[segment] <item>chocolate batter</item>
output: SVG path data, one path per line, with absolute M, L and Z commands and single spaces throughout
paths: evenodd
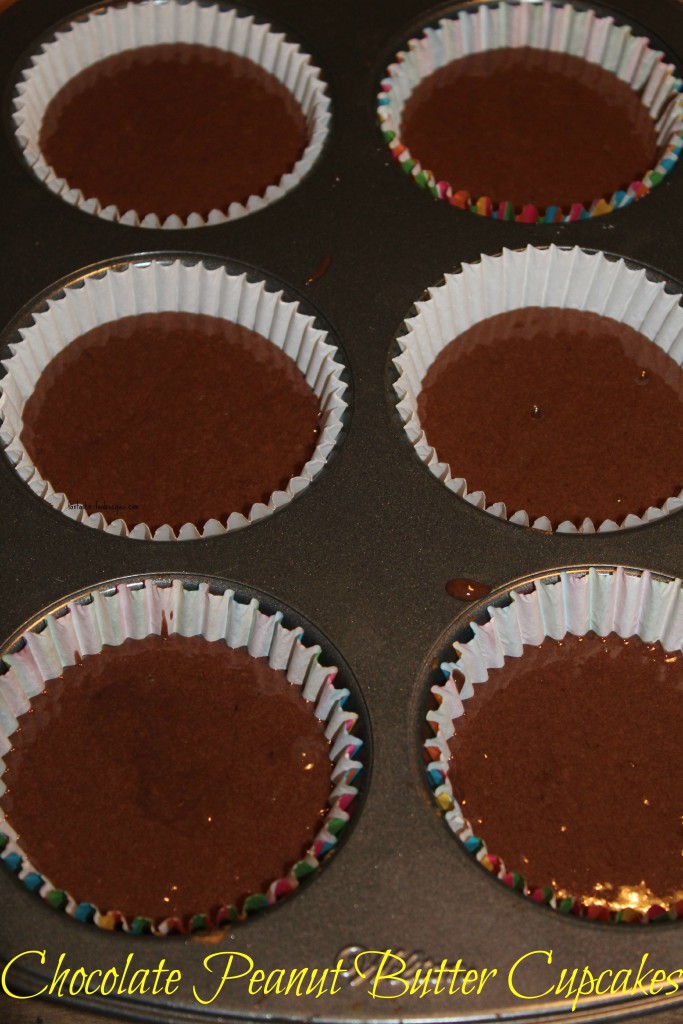
M 478 581 L 465 578 L 453 578 L 446 583 L 445 589 L 450 596 L 457 600 L 468 601 L 476 601 L 486 596 L 492 590 L 489 586 Z
M 222 643 L 173 635 L 123 643 L 68 669 L 32 702 L 32 711 L 22 717 L 4 776 L 8 789 L 0 802 L 36 869 L 79 901 L 91 902 L 102 910 L 155 919 L 199 913 L 234 904 L 287 873 L 310 845 L 328 808 L 331 768 L 323 727 L 282 672 Z
M 496 204 L 507 200 L 517 207 L 530 203 L 541 209 L 551 205 L 566 207 L 576 202 L 588 205 L 598 197 L 608 197 L 639 179 L 657 164 L 658 150 L 654 123 L 638 94 L 615 75 L 578 57 L 524 47 L 486 51 L 461 58 L 436 71 L 416 88 L 405 107 L 399 135 L 414 157 L 438 179 L 449 181 L 455 190 L 465 190 L 474 198 L 488 196 Z
M 122 517 L 129 527 L 144 521 L 153 528 L 167 523 L 177 529 L 185 522 L 202 525 L 209 517 L 224 520 L 233 510 L 246 514 L 254 502 L 263 501 L 297 474 L 314 453 L 320 413 L 318 400 L 294 362 L 265 338 L 236 324 L 203 315 L 160 313 L 126 318 L 98 327 L 77 339 L 48 364 L 25 408 L 22 441 L 44 479 L 90 512 L 101 511 L 109 521 Z
M 683 716 L 683 657 L 680 652 L 666 653 L 659 644 L 647 646 L 635 636 L 625 641 L 613 634 L 605 640 L 590 634 L 580 639 L 569 635 L 559 642 L 548 639 L 538 648 L 525 646 L 522 658 L 508 658 L 503 669 L 491 670 L 489 682 L 476 686 L 474 698 L 464 702 L 465 715 L 456 721 L 451 777 L 465 814 L 492 854 L 501 856 L 508 870 L 523 874 L 530 886 L 552 886 L 561 894 L 616 910 L 628 907 L 645 910 L 653 903 L 667 906 L 683 897 L 683 764 L 679 753 Z
M 555 526 L 567 519 L 578 525 L 589 516 L 596 526 L 607 518 L 620 522 L 629 513 L 640 514 L 679 492 L 683 486 L 683 372 L 666 353 L 630 327 L 595 314 L 566 309 L 528 307 L 493 317 L 467 330 L 441 353 L 427 374 L 418 401 L 418 413 L 429 442 L 456 476 L 466 479 L 469 491 L 484 490 L 488 503 L 504 501 L 509 514 L 525 508 L 532 521 L 545 514 Z
M 173 213 L 185 218 L 194 211 L 206 216 L 213 208 L 225 211 L 233 201 L 244 203 L 250 195 L 260 194 L 291 170 L 307 144 L 307 124 L 302 111 L 292 94 L 273 76 L 246 58 L 201 45 L 170 44 L 139 48 L 114 55 L 84 70 L 58 92 L 47 108 L 39 141 L 45 159 L 57 174 L 88 197 L 97 197 L 103 206 L 116 205 L 121 213 L 134 208 L 141 216 L 155 212 L 162 220 Z

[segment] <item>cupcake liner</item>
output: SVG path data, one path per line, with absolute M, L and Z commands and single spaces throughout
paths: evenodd
M 509 511 L 501 500 L 492 503 L 483 491 L 469 491 L 466 480 L 454 475 L 458 469 L 440 461 L 419 423 L 417 403 L 425 375 L 441 351 L 454 339 L 476 323 L 506 311 L 532 306 L 574 309 L 592 312 L 622 322 L 644 335 L 681 366 L 683 362 L 683 314 L 679 294 L 670 292 L 662 280 L 652 280 L 644 268 L 634 269 L 623 260 L 600 252 L 589 253 L 577 247 L 563 248 L 552 245 L 547 248 L 505 249 L 500 256 L 483 256 L 478 264 L 464 264 L 459 272 L 445 275 L 443 283 L 428 290 L 428 299 L 415 303 L 416 315 L 405 321 L 398 343 L 401 353 L 393 362 L 399 375 L 393 386 L 398 397 L 397 407 L 406 433 L 419 458 L 451 490 L 470 503 L 499 518 L 544 531 L 592 533 L 639 526 L 683 507 L 683 491 L 670 497 L 660 506 L 648 508 L 643 515 L 628 513 L 620 524 L 611 519 L 596 524 L 587 516 L 579 527 L 566 520 L 555 527 L 545 515 L 531 521 L 525 509 Z
M 484 4 L 476 10 L 458 12 L 457 17 L 440 19 L 437 27 L 426 28 L 421 37 L 411 39 L 387 70 L 378 98 L 377 116 L 386 141 L 402 169 L 437 198 L 481 216 L 532 224 L 577 221 L 613 212 L 648 194 L 673 169 L 683 148 L 683 86 L 672 65 L 666 63 L 664 54 L 652 48 L 647 38 L 633 35 L 629 25 L 615 25 L 613 17 L 601 17 L 592 10 L 579 10 L 568 4 L 556 5 L 550 0 L 539 3 L 503 3 L 495 7 Z M 529 47 L 577 56 L 612 73 L 638 93 L 654 121 L 661 153 L 658 163 L 625 190 L 609 196 L 599 196 L 586 206 L 578 202 L 565 209 L 553 205 L 541 210 L 529 203 L 518 212 L 510 201 L 494 206 L 489 196 L 472 196 L 458 188 L 458 182 L 437 181 L 432 172 L 422 166 L 401 140 L 401 122 L 405 104 L 419 83 L 440 68 L 466 55 L 507 47 Z
M 318 475 L 339 438 L 345 409 L 343 367 L 325 331 L 315 325 L 314 317 L 301 313 L 296 302 L 284 300 L 283 291 L 270 291 L 266 282 L 249 280 L 246 273 L 236 274 L 201 261 L 160 258 L 117 265 L 79 277 L 33 312 L 30 324 L 19 329 L 20 341 L 9 345 L 11 356 L 2 363 L 7 371 L 0 392 L 0 441 L 18 474 L 38 496 L 69 517 L 102 531 L 136 539 L 187 540 L 219 535 L 243 527 L 266 516 L 290 502 Z M 127 316 L 166 311 L 197 313 L 233 321 L 266 337 L 294 361 L 321 404 L 320 434 L 313 456 L 284 489 L 272 493 L 267 504 L 254 503 L 247 517 L 234 511 L 224 523 L 211 518 L 200 531 L 193 523 L 185 523 L 177 533 L 167 524 L 153 531 L 142 522 L 129 529 L 120 518 L 109 523 L 101 513 L 88 514 L 84 508 L 71 508 L 70 499 L 41 477 L 21 441 L 24 407 L 45 367 L 65 346 L 95 327 Z
M 559 641 L 569 634 L 580 636 L 592 632 L 604 638 L 613 632 L 624 640 L 637 635 L 646 645 L 659 642 L 666 652 L 683 649 L 683 590 L 681 580 L 654 576 L 648 571 L 606 567 L 590 567 L 538 578 L 511 591 L 510 599 L 487 606 L 486 620 L 470 621 L 471 639 L 453 642 L 456 659 L 439 665 L 445 682 L 430 688 L 438 706 L 426 714 L 430 736 L 423 742 L 428 775 L 437 802 L 450 829 L 483 866 L 510 887 L 561 912 L 595 919 L 646 923 L 661 919 L 676 919 L 683 914 L 682 903 L 667 908 L 652 905 L 645 913 L 630 909 L 616 912 L 581 904 L 579 900 L 555 893 L 551 887 L 530 887 L 522 875 L 509 870 L 500 857 L 488 851 L 485 841 L 476 835 L 454 795 L 448 770 L 451 753 L 448 742 L 454 735 L 454 721 L 464 713 L 464 704 L 474 693 L 476 686 L 487 683 L 490 669 L 501 668 L 507 659 L 523 657 L 525 645 L 540 645 L 546 637 Z M 458 686 L 454 673 L 465 679 Z
M 161 634 L 164 629 L 183 636 L 202 636 L 209 642 L 224 640 L 230 648 L 245 648 L 253 658 L 267 658 L 271 668 L 284 671 L 289 682 L 300 689 L 303 699 L 312 703 L 311 712 L 325 725 L 324 734 L 330 742 L 331 784 L 328 815 L 304 857 L 263 892 L 249 895 L 240 907 L 224 906 L 213 916 L 201 909 L 188 921 L 170 917 L 158 923 L 146 918 L 124 916 L 114 908 L 101 908 L 77 901 L 35 870 L 19 839 L 0 808 L 0 858 L 28 889 L 39 893 L 46 902 L 76 918 L 109 930 L 118 927 L 135 934 L 150 932 L 161 935 L 229 924 L 275 902 L 298 887 L 301 880 L 319 868 L 320 862 L 335 845 L 349 820 L 350 806 L 358 793 L 355 781 L 363 766 L 358 754 L 363 742 L 353 731 L 359 715 L 344 708 L 350 690 L 336 685 L 337 667 L 320 665 L 321 646 L 304 644 L 302 626 L 285 627 L 281 611 L 271 615 L 261 610 L 255 598 L 244 604 L 230 588 L 220 593 L 206 581 L 195 585 L 178 578 L 163 580 L 148 579 L 102 587 L 62 605 L 32 624 L 3 658 L 0 679 L 0 795 L 5 791 L 3 758 L 12 747 L 12 734 L 21 726 L 21 716 L 31 710 L 31 700 L 80 658 L 100 653 L 105 645 L 118 646 L 126 640 Z
M 216 3 L 208 5 L 195 0 L 138 0 L 124 4 L 102 6 L 63 25 L 32 55 L 17 84 L 13 102 L 15 134 L 24 158 L 37 178 L 68 203 L 105 219 L 142 227 L 176 229 L 219 224 L 262 209 L 298 185 L 315 163 L 327 138 L 330 119 L 330 103 L 320 71 L 308 55 L 269 25 L 256 22 L 253 15 L 242 17 Z M 46 162 L 39 147 L 40 130 L 47 106 L 61 88 L 84 69 L 112 55 L 140 47 L 171 43 L 201 44 L 246 57 L 276 77 L 290 91 L 300 105 L 308 125 L 309 139 L 305 150 L 295 167 L 261 195 L 251 195 L 245 204 L 234 202 L 225 209 L 212 209 L 207 217 L 195 211 L 186 218 L 173 214 L 162 222 L 154 212 L 142 217 L 136 210 L 121 210 L 111 205 L 104 208 L 97 197 L 85 196 L 57 174 Z

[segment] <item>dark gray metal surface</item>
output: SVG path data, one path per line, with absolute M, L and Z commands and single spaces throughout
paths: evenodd
M 342 447 L 330 468 L 291 506 L 249 529 L 213 540 L 172 544 L 124 541 L 73 523 L 29 493 L 4 458 L 0 458 L 0 642 L 51 602 L 85 586 L 137 573 L 181 571 L 220 576 L 266 592 L 312 621 L 338 647 L 354 672 L 368 706 L 375 741 L 371 786 L 352 836 L 319 877 L 283 905 L 218 938 L 136 939 L 87 927 L 49 910 L 8 875 L 0 875 L 0 958 L 7 960 L 25 950 L 45 950 L 46 967 L 15 975 L 29 993 L 39 990 L 64 952 L 71 967 L 120 967 L 132 951 L 138 967 L 157 965 L 161 957 L 184 974 L 181 988 L 172 998 L 77 999 L 74 1010 L 36 1000 L 20 1003 L 0 993 L 0 1021 L 10 1024 L 85 1022 L 93 1009 L 127 1019 L 158 1021 L 298 1019 L 346 1020 L 481 1020 L 570 1013 L 563 999 L 514 1000 L 505 986 L 505 972 L 523 952 L 553 949 L 553 968 L 534 958 L 525 979 L 530 991 L 541 992 L 557 980 L 561 967 L 636 967 L 646 951 L 653 965 L 670 971 L 682 965 L 680 926 L 627 929 L 567 920 L 506 891 L 463 853 L 438 816 L 426 787 L 417 750 L 423 699 L 422 666 L 437 640 L 463 607 L 445 594 L 445 581 L 458 575 L 496 585 L 549 568 L 584 563 L 625 564 L 682 575 L 683 514 L 625 533 L 587 537 L 543 535 L 495 520 L 451 495 L 415 458 L 393 409 L 387 366 L 393 338 L 420 293 L 461 262 L 529 243 L 581 244 L 639 260 L 673 279 L 683 279 L 680 224 L 683 207 L 683 173 L 678 169 L 646 199 L 617 214 L 573 225 L 526 227 L 480 219 L 432 200 L 396 168 L 374 122 L 374 98 L 383 68 L 417 23 L 433 20 L 423 1 L 259 0 L 253 8 L 302 39 L 329 81 L 335 111 L 331 138 L 318 165 L 302 186 L 263 212 L 220 227 L 180 232 L 146 231 L 111 224 L 79 212 L 47 192 L 20 163 L 7 127 L 12 66 L 37 36 L 78 6 L 76 0 L 21 0 L 0 18 L 0 79 L 7 84 L 4 132 L 0 137 L 0 324 L 8 324 L 25 302 L 59 278 L 99 261 L 159 248 L 209 253 L 255 265 L 306 293 L 336 331 L 348 358 L 352 381 L 352 419 Z M 376 1000 L 348 984 L 334 997 L 253 997 L 236 981 L 204 1010 L 193 997 L 193 983 L 206 996 L 212 982 L 202 963 L 209 953 L 233 949 L 251 955 L 258 968 L 331 966 L 349 945 L 380 950 L 422 951 L 425 956 L 498 969 L 500 976 L 478 997 L 451 996 Z M 646 24 L 674 52 L 683 53 L 683 7 L 672 0 L 620 0 L 614 7 Z M 661 1024 L 683 1017 L 683 995 L 615 1005 L 581 1003 L 573 1020 L 640 1019 L 646 1010 L 662 1009 Z M 332 258 L 327 273 L 309 287 L 304 284 L 326 254 Z

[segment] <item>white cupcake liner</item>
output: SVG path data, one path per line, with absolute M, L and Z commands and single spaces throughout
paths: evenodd
M 101 587 L 59 606 L 32 624 L 2 659 L 8 670 L 0 676 L 0 794 L 5 793 L 3 758 L 12 747 L 12 736 L 21 725 L 21 716 L 30 711 L 32 700 L 80 658 L 99 654 L 105 645 L 117 647 L 127 639 L 141 639 L 164 631 L 188 637 L 201 636 L 209 642 L 225 641 L 230 648 L 245 648 L 253 658 L 267 658 L 271 668 L 285 672 L 288 682 L 299 688 L 303 699 L 311 703 L 311 713 L 325 725 L 324 733 L 330 744 L 331 790 L 326 818 L 305 856 L 282 877 L 271 882 L 265 892 L 249 896 L 241 907 L 223 906 L 217 920 L 210 921 L 205 908 L 197 908 L 197 915 L 188 923 L 172 917 L 156 924 L 146 918 L 125 917 L 115 907 L 99 908 L 87 903 L 78 903 L 58 886 L 59 879 L 49 880 L 36 871 L 15 832 L 0 809 L 0 857 L 30 890 L 38 893 L 49 903 L 82 921 L 91 921 L 105 929 L 119 927 L 134 933 L 150 931 L 158 935 L 232 922 L 273 903 L 298 887 L 300 880 L 317 869 L 324 856 L 334 847 L 349 818 L 348 808 L 359 792 L 353 783 L 363 766 L 358 757 L 363 741 L 352 732 L 359 716 L 343 708 L 350 691 L 335 684 L 338 668 L 320 665 L 321 646 L 304 644 L 302 626 L 285 627 L 282 613 L 262 613 L 255 597 L 243 604 L 229 588 L 220 593 L 206 581 L 197 585 L 180 578 L 142 580 Z
M 652 281 L 645 269 L 633 269 L 623 260 L 574 248 L 551 247 L 504 250 L 500 256 L 483 256 L 477 264 L 463 264 L 459 272 L 445 275 L 443 284 L 428 290 L 428 299 L 416 303 L 417 314 L 404 322 L 404 333 L 397 341 L 402 354 L 393 360 L 399 376 L 394 385 L 398 400 L 397 407 L 408 437 L 421 461 L 454 493 L 496 517 L 544 531 L 591 533 L 634 527 L 654 521 L 683 507 L 683 491 L 670 497 L 660 506 L 650 507 L 641 515 L 628 513 L 620 524 L 610 519 L 597 524 L 586 516 L 580 526 L 566 520 L 555 527 L 546 515 L 531 521 L 526 510 L 508 510 L 502 501 L 494 501 L 482 491 L 469 491 L 466 479 L 456 476 L 458 467 L 445 464 L 431 446 L 420 423 L 416 404 L 425 376 L 441 351 L 454 339 L 480 321 L 511 310 L 527 307 L 554 307 L 589 311 L 621 322 L 642 333 L 682 367 L 683 363 L 683 312 L 679 295 L 668 292 L 663 281 Z
M 63 25 L 31 58 L 16 87 L 13 103 L 15 134 L 26 161 L 36 176 L 61 198 L 83 210 L 109 220 L 142 227 L 177 229 L 219 224 L 262 209 L 298 185 L 315 163 L 327 138 L 330 119 L 330 103 L 320 71 L 296 43 L 288 42 L 283 33 L 274 31 L 270 25 L 256 22 L 254 16 L 239 17 L 234 10 L 225 10 L 216 3 L 208 5 L 195 0 L 138 0 L 124 4 L 102 6 Z M 85 196 L 57 174 L 45 161 L 38 142 L 46 107 L 62 87 L 87 67 L 122 51 L 153 45 L 171 43 L 201 44 L 246 57 L 274 76 L 290 91 L 299 104 L 307 121 L 309 138 L 306 149 L 294 168 L 261 195 L 251 195 L 245 205 L 234 201 L 225 209 L 213 209 L 206 217 L 195 211 L 184 219 L 174 213 L 162 222 L 154 212 L 142 217 L 134 210 L 120 210 L 114 205 L 103 207 L 97 197 Z
M 9 345 L 11 357 L 2 362 L 7 372 L 0 384 L 0 441 L 18 474 L 38 496 L 69 517 L 102 531 L 135 539 L 190 540 L 218 535 L 247 526 L 281 508 L 307 487 L 324 466 L 341 433 L 346 385 L 341 378 L 344 368 L 326 332 L 315 324 L 313 317 L 299 311 L 297 303 L 285 300 L 282 291 L 270 291 L 265 281 L 249 281 L 246 274 L 229 273 L 224 266 L 211 267 L 201 261 L 160 258 L 116 265 L 78 278 L 32 315 L 32 324 L 20 329 L 21 342 Z M 255 503 L 246 517 L 235 511 L 223 522 L 210 518 L 201 530 L 191 522 L 183 525 L 177 533 L 167 524 L 153 531 L 143 522 L 129 529 L 121 518 L 109 523 L 101 513 L 88 514 L 84 508 L 72 508 L 70 499 L 41 476 L 21 441 L 24 407 L 45 367 L 68 344 L 97 326 L 125 317 L 165 311 L 203 314 L 229 320 L 264 336 L 293 360 L 319 400 L 321 413 L 320 431 L 313 456 L 284 489 L 273 492 L 267 504 Z
M 424 741 L 429 779 L 448 826 L 472 854 L 501 880 L 539 902 L 574 913 L 581 909 L 576 899 L 568 900 L 549 889 L 531 889 L 520 875 L 514 876 L 498 856 L 491 857 L 484 840 L 477 835 L 455 797 L 449 774 L 451 755 L 449 744 L 455 733 L 455 721 L 464 714 L 466 701 L 474 695 L 475 688 L 487 682 L 490 670 L 503 667 L 506 659 L 524 657 L 524 645 L 538 646 L 547 638 L 560 641 L 569 634 L 582 637 L 591 631 L 603 638 L 613 633 L 624 639 L 636 636 L 647 645 L 659 642 L 665 651 L 683 651 L 683 585 L 680 579 L 664 579 L 646 571 L 614 567 L 592 567 L 541 577 L 511 590 L 511 601 L 487 606 L 488 618 L 483 624 L 471 621 L 471 640 L 453 642 L 456 660 L 439 665 L 446 683 L 430 687 L 438 706 L 425 715 L 434 735 Z M 610 919 L 648 922 L 660 916 L 662 908 L 651 908 L 651 912 L 631 916 L 612 912 Z M 678 909 L 671 907 L 668 916 L 678 917 Z
M 441 19 L 436 27 L 426 28 L 421 37 L 411 39 L 387 70 L 378 99 L 378 120 L 391 150 L 406 172 L 440 199 L 480 215 L 527 223 L 575 221 L 612 212 L 647 194 L 675 166 L 683 146 L 683 99 L 680 94 L 682 85 L 673 65 L 666 63 L 664 54 L 652 48 L 647 38 L 633 35 L 629 25 L 615 25 L 613 17 L 600 17 L 594 10 L 579 10 L 568 4 L 558 5 L 549 0 L 539 3 L 501 3 L 495 7 L 484 3 L 479 9 L 459 11 L 455 17 Z M 624 191 L 597 198 L 585 208 L 578 202 L 565 209 L 550 205 L 545 211 L 527 203 L 515 217 L 513 203 L 503 201 L 494 208 L 489 197 L 472 196 L 458 189 L 458 182 L 437 181 L 401 141 L 401 120 L 406 103 L 420 82 L 441 67 L 470 54 L 511 47 L 528 47 L 573 55 L 605 69 L 633 88 L 651 115 L 662 152 L 657 164 Z

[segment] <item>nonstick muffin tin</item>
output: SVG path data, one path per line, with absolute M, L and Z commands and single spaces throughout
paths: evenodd
M 648 1009 L 672 1020 L 681 1012 L 683 994 L 581 1001 L 573 1015 L 568 1001 L 552 994 L 527 1003 L 512 997 L 503 979 L 513 962 L 530 950 L 553 950 L 553 967 L 534 956 L 524 976 L 529 991 L 544 992 L 564 968 L 637 968 L 645 952 L 656 967 L 672 972 L 680 963 L 680 923 L 628 928 L 565 918 L 505 889 L 460 848 L 440 816 L 423 769 L 420 744 L 431 665 L 470 616 L 485 610 L 449 597 L 445 584 L 456 577 L 477 580 L 504 594 L 511 582 L 573 566 L 626 565 L 673 577 L 683 574 L 681 511 L 637 529 L 583 536 L 543 533 L 497 519 L 450 493 L 415 456 L 395 408 L 393 359 L 400 326 L 424 291 L 462 263 L 528 245 L 576 245 L 638 261 L 681 290 L 683 259 L 676 225 L 683 210 L 683 178 L 678 167 L 643 200 L 607 216 L 571 224 L 527 225 L 480 218 L 433 199 L 398 168 L 376 124 L 376 97 L 385 68 L 408 38 L 458 4 L 431 9 L 416 0 L 380 6 L 353 1 L 340 8 L 298 0 L 259 2 L 250 9 L 300 41 L 329 84 L 333 112 L 329 138 L 316 166 L 296 189 L 266 209 L 227 224 L 182 231 L 143 229 L 104 221 L 71 207 L 42 186 L 24 166 L 10 128 L 12 82 L 36 40 L 79 7 L 69 0 L 21 0 L 0 19 L 0 62 L 5 91 L 0 153 L 2 266 L 0 297 L 3 355 L 33 298 L 92 266 L 161 252 L 216 257 L 282 284 L 328 327 L 347 367 L 349 409 L 341 441 L 315 481 L 288 506 L 242 530 L 209 539 L 168 543 L 114 537 L 72 521 L 30 492 L 4 457 L 0 461 L 2 532 L 0 633 L 3 645 L 48 608 L 111 581 L 185 574 L 189 581 L 220 578 L 246 600 L 255 592 L 272 610 L 281 609 L 332 657 L 338 651 L 364 727 L 366 771 L 352 826 L 335 856 L 296 895 L 224 933 L 162 939 L 103 932 L 52 911 L 6 872 L 0 878 L 0 957 L 5 961 L 26 950 L 46 950 L 46 964 L 27 957 L 13 972 L 14 985 L 34 993 L 49 981 L 61 952 L 70 966 L 121 968 L 132 951 L 138 968 L 166 962 L 182 971 L 183 983 L 174 996 L 77 997 L 69 1014 L 75 1021 L 95 1011 L 140 1020 L 476 1020 L 569 1017 L 580 1020 L 637 1019 Z M 332 966 L 351 948 L 405 952 L 405 956 L 498 969 L 500 976 L 477 996 L 373 999 L 351 974 L 334 997 L 253 996 L 237 981 L 205 1008 L 193 998 L 192 985 L 207 985 L 204 957 L 224 949 L 246 952 L 260 969 Z M 683 49 L 683 8 L 673 0 L 596 7 L 648 36 L 680 68 Z M 0 993 L 0 1020 L 12 1022 L 59 1019 L 65 1004 L 13 1001 Z

